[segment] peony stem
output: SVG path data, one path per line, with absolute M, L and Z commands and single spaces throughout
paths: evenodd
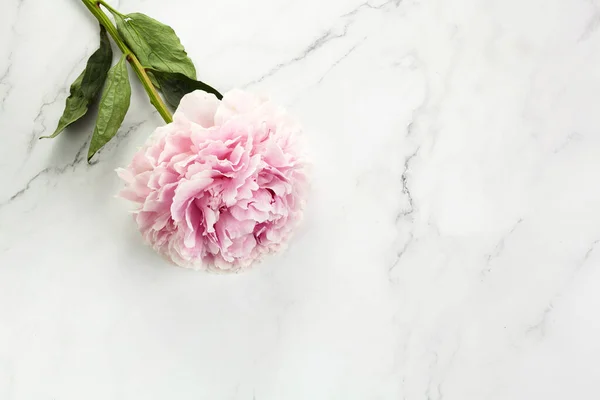
M 107 9 L 112 13 L 122 16 L 124 16 L 123 15 L 107 3 L 103 0 L 97 0 L 97 3 L 100 4 Z
M 118 33 L 116 28 L 106 14 L 101 10 L 100 5 L 110 8 L 104 1 L 90 0 L 81 0 L 88 9 L 105 28 L 125 56 L 144 87 L 150 99 L 150 102 L 157 110 L 166 123 L 172 122 L 172 116 L 170 112 L 155 88 L 139 60 L 124 42 Z

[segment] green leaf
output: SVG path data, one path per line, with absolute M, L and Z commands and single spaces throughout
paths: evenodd
M 182 74 L 192 79 L 196 79 L 196 71 L 193 63 L 187 54 L 179 39 L 172 28 L 157 21 L 141 13 L 135 13 L 124 15 L 113 12 L 119 34 L 123 37 L 124 40 L 140 61 L 144 67 L 151 67 L 162 71 L 177 72 Z
M 156 78 L 160 84 L 160 89 L 163 94 L 166 102 L 174 108 L 177 108 L 182 97 L 186 94 L 196 90 L 201 90 L 215 95 L 220 101 L 223 96 L 217 90 L 202 82 L 191 79 L 180 73 L 167 72 L 154 69 L 148 69 Z
M 100 33 L 100 46 L 90 57 L 85 68 L 72 84 L 70 88 L 70 94 L 66 101 L 65 109 L 59 121 L 56 129 L 52 135 L 40 137 L 43 138 L 53 138 L 60 134 L 69 125 L 83 117 L 87 112 L 90 104 L 96 97 L 103 85 L 105 81 L 112 62 L 112 51 L 108 37 L 105 28 L 101 26 Z
M 97 121 L 88 152 L 88 163 L 94 154 L 115 136 L 126 114 L 130 104 L 131 91 L 125 55 L 123 55 L 120 60 L 108 73 L 107 83 L 102 95 L 100 103 Z

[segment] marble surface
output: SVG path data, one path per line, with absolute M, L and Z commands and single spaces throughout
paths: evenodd
M 330 0 L 240 1 L 128 0 L 112 3 L 123 12 L 144 12 L 173 26 L 196 64 L 200 78 L 223 90 L 238 87 L 270 94 L 304 121 L 315 161 L 313 188 L 305 222 L 287 251 L 240 275 L 220 276 L 170 267 L 143 244 L 123 202 L 113 197 L 120 186 L 113 169 L 124 164 L 161 120 L 136 83 L 129 113 L 120 134 L 90 166 L 83 159 L 94 119 L 87 119 L 53 141 L 37 139 L 55 128 L 71 83 L 97 45 L 97 26 L 77 0 L 3 0 L 0 22 L 0 399 L 94 400 L 119 399 L 289 399 L 510 400 L 599 398 L 600 300 L 600 0 L 406 0 L 398 1 Z

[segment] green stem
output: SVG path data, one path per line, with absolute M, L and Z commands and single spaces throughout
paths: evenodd
M 112 22 L 104 12 L 100 8 L 100 3 L 111 10 L 104 1 L 88 0 L 82 0 L 84 4 L 88 9 L 105 28 L 125 56 L 144 87 L 150 99 L 151 103 L 157 110 L 166 123 L 172 122 L 172 115 L 153 85 L 144 68 L 135 55 L 128 47 L 121 38 Z
M 100 4 L 111 12 L 111 13 L 116 14 L 120 16 L 123 16 L 123 14 L 122 14 L 115 9 L 106 2 L 103 0 L 97 0 L 97 3 Z

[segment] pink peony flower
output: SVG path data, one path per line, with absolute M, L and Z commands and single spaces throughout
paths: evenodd
M 264 254 L 282 249 L 302 216 L 307 186 L 307 174 L 300 127 L 283 109 L 266 100 L 239 90 L 232 90 L 220 101 L 214 96 L 198 90 L 183 97 L 171 123 L 157 129 L 144 146 L 136 153 L 129 167 L 116 171 L 126 184 L 119 196 L 136 203 L 135 217 L 143 237 L 155 250 L 180 266 L 202 269 L 235 271 L 248 266 Z

